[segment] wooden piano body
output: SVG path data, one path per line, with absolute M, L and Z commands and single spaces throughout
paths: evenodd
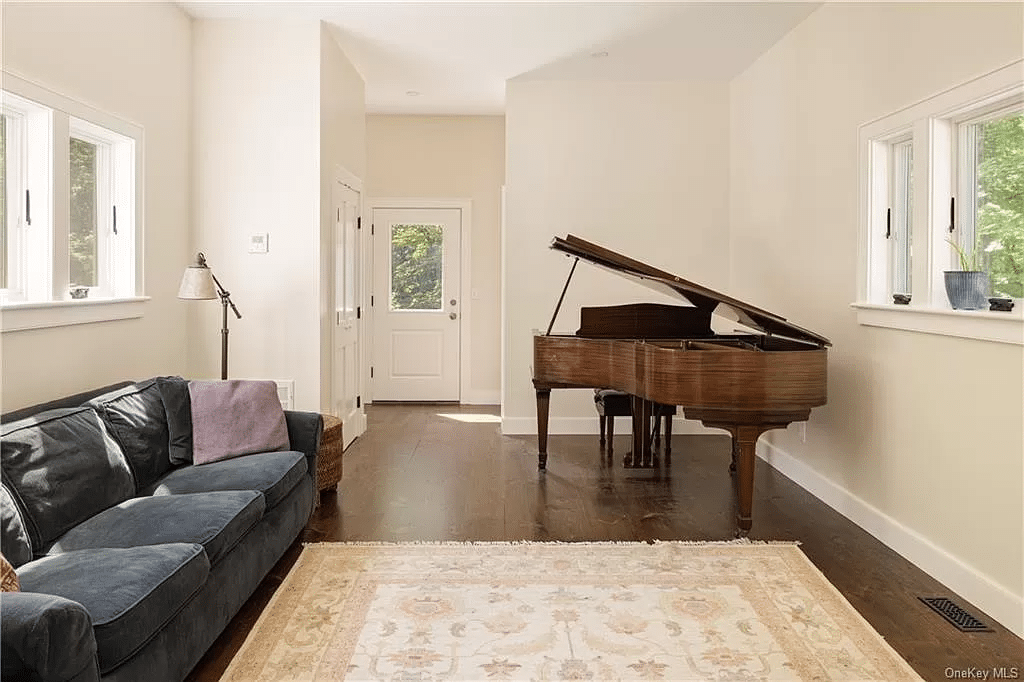
M 633 395 L 633 463 L 651 462 L 650 434 L 647 425 L 655 403 L 682 406 L 685 417 L 729 431 L 733 438 L 732 467 L 735 472 L 738 503 L 737 526 L 741 534 L 750 531 L 756 442 L 763 432 L 808 419 L 812 409 L 827 402 L 827 340 L 780 317 L 571 235 L 554 241 L 551 247 L 638 281 L 650 287 L 685 299 L 691 306 L 667 306 L 648 303 L 602 308 L 583 308 L 580 329 L 575 336 L 547 334 L 534 336 L 534 384 L 537 396 L 539 468 L 546 468 L 548 419 L 550 390 L 564 388 L 613 388 Z M 715 334 L 710 325 L 712 313 L 723 303 L 751 333 Z

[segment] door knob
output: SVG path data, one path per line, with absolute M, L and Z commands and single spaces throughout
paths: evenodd
M 452 311 L 449 315 L 449 317 L 451 320 L 455 320 L 457 317 L 457 313 L 453 312 Z

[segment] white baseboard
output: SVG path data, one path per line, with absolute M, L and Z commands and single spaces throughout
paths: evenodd
M 1020 637 L 1024 637 L 1024 600 L 998 584 L 913 530 L 907 527 L 819 473 L 801 461 L 770 443 L 758 441 L 757 454 L 764 461 L 869 533 L 980 609 Z
M 549 419 L 548 435 L 596 435 L 601 433 L 597 414 L 592 417 L 553 417 Z M 507 435 L 537 435 L 537 418 L 506 418 L 502 422 L 502 434 Z M 673 420 L 673 435 L 695 435 L 722 434 L 720 430 L 707 428 L 698 422 L 676 416 Z M 631 422 L 629 417 L 615 417 L 614 433 L 623 435 L 631 433 Z
M 460 404 L 477 405 L 500 405 L 500 391 L 496 389 L 492 390 L 482 389 L 470 389 L 460 399 Z

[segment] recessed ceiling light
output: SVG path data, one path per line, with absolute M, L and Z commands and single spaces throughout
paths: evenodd
M 413 90 L 408 90 L 406 93 L 407 96 L 414 97 L 419 96 L 421 93 L 419 91 Z
M 604 58 L 609 56 L 609 53 L 606 51 L 600 51 L 592 53 L 591 52 L 591 57 L 596 58 Z

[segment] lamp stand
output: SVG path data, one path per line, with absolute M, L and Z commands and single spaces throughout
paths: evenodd
M 222 304 L 222 326 L 221 333 L 222 337 L 221 368 L 221 379 L 226 381 L 227 377 L 228 351 L 228 338 L 229 334 L 228 323 L 228 306 L 230 305 L 232 310 L 238 319 L 242 319 L 240 313 L 230 297 L 230 293 L 225 290 L 214 275 L 210 272 L 212 277 Z

